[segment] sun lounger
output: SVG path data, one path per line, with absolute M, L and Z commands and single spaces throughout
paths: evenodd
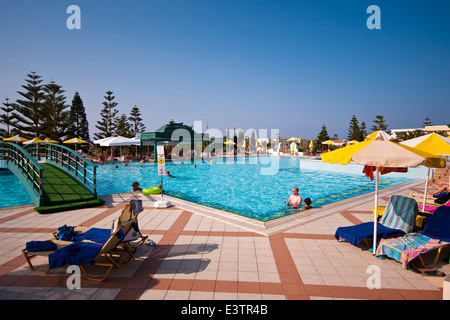
M 128 244 L 134 254 L 141 245 L 147 240 L 148 236 L 145 236 L 140 232 L 137 218 L 139 213 L 143 211 L 142 200 L 137 199 L 135 200 L 130 200 L 128 204 L 123 208 L 119 217 L 113 221 L 111 229 L 105 229 L 77 226 L 73 227 L 63 226 L 58 229 L 58 233 L 53 234 L 54 238 L 60 240 L 73 241 L 90 240 L 96 242 L 103 243 L 108 238 L 110 233 L 117 229 L 120 225 L 128 221 L 132 220 L 136 221 L 132 225 L 131 229 L 127 232 L 122 241 Z
M 44 242 L 40 242 L 28 243 L 22 252 L 31 270 L 38 273 L 47 273 L 51 270 L 59 268 L 68 265 L 78 265 L 88 279 L 96 281 L 103 281 L 115 267 L 121 269 L 127 267 L 130 263 L 134 261 L 134 256 L 127 246 L 122 246 L 121 243 L 124 235 L 129 231 L 134 220 L 130 220 L 120 226 L 117 230 L 110 234 L 109 238 L 103 243 L 98 243 L 88 240 L 74 241 L 76 242 L 56 240 L 55 239 Z M 31 260 L 34 256 L 43 256 L 48 258 L 48 266 L 47 270 L 39 270 L 34 267 Z M 87 265 L 100 266 L 108 268 L 103 277 L 96 277 L 89 275 L 86 269 Z M 105 263 L 100 261 L 105 259 Z
M 376 252 L 377 256 L 386 256 L 394 259 L 402 264 L 406 268 L 409 262 L 418 257 L 423 266 L 429 267 L 435 265 L 439 258 L 442 249 L 450 245 L 450 207 L 442 206 L 437 209 L 427 220 L 424 230 L 420 233 L 414 233 L 408 234 L 402 237 L 381 240 Z M 423 255 L 432 250 L 437 250 L 436 255 L 432 264 L 427 266 L 422 257 Z
M 377 239 L 387 238 L 399 236 L 410 232 L 415 228 L 416 218 L 418 211 L 418 207 L 417 203 L 414 199 L 398 195 L 394 195 L 389 199 L 384 212 L 380 220 L 377 224 Z M 356 246 L 358 246 L 363 239 L 369 247 L 368 239 L 373 239 L 374 229 L 374 222 L 367 222 L 357 225 L 338 228 L 335 233 L 335 238 L 338 240 L 342 238 Z

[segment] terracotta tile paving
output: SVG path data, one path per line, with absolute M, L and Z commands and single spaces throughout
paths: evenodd
M 138 219 L 141 232 L 157 243 L 157 247 L 143 246 L 138 250 L 136 260 L 127 270 L 114 270 L 106 281 L 95 282 L 82 278 L 80 291 L 67 289 L 67 275 L 62 268 L 45 275 L 37 274 L 30 271 L 21 252 L 27 241 L 50 239 L 51 234 L 67 221 L 73 225 L 95 226 L 108 228 L 128 200 L 137 195 L 124 194 L 116 197 L 108 197 L 107 205 L 94 209 L 84 209 L 47 215 L 36 214 L 30 207 L 0 209 L 0 239 L 5 242 L 12 237 L 19 236 L 9 242 L 11 248 L 2 248 L 3 258 L 0 268 L 0 299 L 5 300 L 28 298 L 62 300 L 77 299 L 102 300 L 190 300 L 278 300 L 342 299 L 393 300 L 442 300 L 442 285 L 437 285 L 421 275 L 403 269 L 401 264 L 389 259 L 381 260 L 374 257 L 364 246 L 355 247 L 344 241 L 336 241 L 333 234 L 337 227 L 371 221 L 371 207 L 374 201 L 370 194 L 357 203 L 342 208 L 336 205 L 336 210 L 321 216 L 319 207 L 306 222 L 294 221 L 291 227 L 266 235 L 259 229 L 211 215 L 204 208 L 176 206 L 164 209 L 156 209 L 152 207 L 153 197 L 142 197 L 144 208 Z M 369 289 L 366 284 L 368 276 L 366 269 L 372 265 L 380 266 L 383 287 L 377 289 Z M 422 191 L 419 183 L 405 191 Z M 441 265 L 442 270 L 447 273 L 450 269 L 447 265 Z M 379 199 L 386 202 L 389 197 L 383 194 Z

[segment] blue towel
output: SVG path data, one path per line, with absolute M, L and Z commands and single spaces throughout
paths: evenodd
M 92 228 L 87 231 L 86 232 L 73 237 L 73 241 L 78 242 L 85 240 L 89 240 L 98 243 L 104 243 L 107 241 L 111 234 L 111 230 L 108 229 Z
M 450 242 L 450 207 L 446 206 L 439 206 L 435 211 L 428 219 L 427 217 L 426 225 L 424 229 L 421 233 L 422 234 L 433 239 L 437 239 L 446 242 Z
M 447 192 L 443 192 L 436 195 L 433 195 L 433 197 L 438 199 L 442 197 L 447 194 Z
M 57 239 L 65 241 L 73 241 L 73 238 L 76 234 L 74 230 L 74 227 L 65 225 L 58 228 L 58 232 L 56 236 Z
M 367 222 L 361 224 L 352 226 L 344 227 L 340 227 L 336 230 L 335 237 L 338 241 L 340 237 L 346 240 L 356 246 L 363 240 L 367 238 L 373 239 L 374 227 L 374 222 Z M 398 229 L 394 229 L 386 227 L 379 223 L 377 223 L 377 241 L 381 240 L 382 238 L 386 238 L 394 236 L 400 236 L 404 234 L 403 230 Z
M 49 269 L 55 269 L 67 265 L 85 265 L 91 263 L 97 255 L 102 247 L 103 245 L 89 242 L 74 242 L 74 243 L 55 251 L 48 256 L 49 260 Z
M 140 212 L 144 211 L 143 210 L 142 199 L 133 199 L 129 201 L 133 206 L 133 212 L 136 217 Z
M 49 251 L 54 251 L 57 249 L 57 245 L 55 243 L 48 241 L 31 241 L 26 243 L 26 250 L 29 252 Z

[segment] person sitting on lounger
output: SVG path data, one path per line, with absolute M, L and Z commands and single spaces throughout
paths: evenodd
M 440 188 L 436 190 L 436 191 L 431 194 L 433 195 L 437 195 L 443 192 L 449 192 L 449 184 L 447 183 L 443 183 Z
M 300 206 L 302 202 L 302 198 L 298 193 L 298 188 L 296 187 L 295 186 L 292 190 L 292 194 L 288 200 L 289 201 L 284 201 L 284 203 L 288 203 L 288 206 L 291 207 L 300 207 Z

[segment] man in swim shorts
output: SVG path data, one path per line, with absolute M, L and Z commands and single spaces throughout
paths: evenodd
M 302 202 L 302 198 L 298 193 L 298 188 L 296 187 L 295 186 L 292 190 L 292 194 L 289 199 L 288 201 L 284 201 L 284 203 L 288 203 L 288 206 L 293 207 L 300 207 L 300 206 Z

